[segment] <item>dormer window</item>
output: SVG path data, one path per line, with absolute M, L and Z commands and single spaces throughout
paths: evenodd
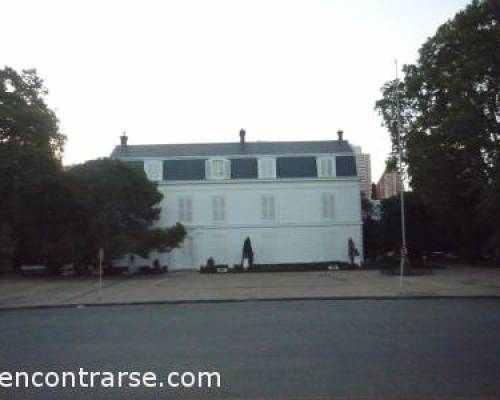
M 161 181 L 163 178 L 163 162 L 160 160 L 146 160 L 144 163 L 144 170 L 146 175 L 149 180 L 156 182 Z
M 231 175 L 230 166 L 230 160 L 224 159 L 210 159 L 206 161 L 206 178 L 215 180 L 220 179 L 229 179 Z
M 323 178 L 334 177 L 336 176 L 335 165 L 335 158 L 333 157 L 318 157 L 317 159 L 317 163 L 318 177 Z
M 258 175 L 259 179 L 275 179 L 276 177 L 276 159 L 272 157 L 263 157 L 258 159 Z

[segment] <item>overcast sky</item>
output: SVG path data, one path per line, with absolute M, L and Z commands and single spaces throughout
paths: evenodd
M 414 62 L 420 45 L 443 23 L 467 4 L 467 0 L 254 0 L 100 1 L 0 0 L 0 66 L 8 65 L 16 69 L 36 68 L 50 91 L 48 102 L 60 117 L 62 131 L 68 136 L 64 160 L 68 164 L 109 155 L 124 130 L 128 132 L 130 144 L 236 141 L 240 128 L 246 128 L 248 140 L 315 140 L 334 139 L 339 128 L 345 130 L 345 138 L 372 155 L 373 181 L 380 177 L 390 145 L 387 132 L 380 126 L 380 118 L 374 110 L 374 102 L 380 97 L 380 87 L 395 76 L 394 61 L 398 57 L 400 64 Z

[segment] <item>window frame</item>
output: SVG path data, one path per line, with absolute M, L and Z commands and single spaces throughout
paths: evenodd
M 163 160 L 147 160 L 143 161 L 143 166 L 144 172 L 148 180 L 152 181 L 153 182 L 159 182 L 163 180 Z
M 193 220 L 193 215 L 192 196 L 181 196 L 179 197 L 178 198 L 178 218 L 179 222 L 184 223 L 191 223 Z
M 211 195 L 212 209 L 212 220 L 214 223 L 218 223 L 225 222 L 226 220 L 226 200 L 225 196 L 221 195 L 213 195 L 212 197 Z
M 266 156 L 264 157 L 259 157 L 258 160 L 258 179 L 276 179 L 276 157 Z M 269 163 L 269 171 L 267 171 L 265 167 L 266 163 Z M 263 173 L 265 172 L 270 172 L 267 174 Z
M 231 164 L 229 159 L 217 157 L 218 158 L 211 158 L 206 160 L 205 164 L 206 174 L 206 178 L 209 180 L 225 180 L 231 178 Z M 222 165 L 222 174 L 215 175 L 215 163 L 219 163 L 219 161 Z
M 276 197 L 275 195 L 266 193 L 261 195 L 261 219 L 264 221 L 276 221 L 277 217 Z
M 336 213 L 335 198 L 335 194 L 331 192 L 322 192 L 321 195 L 320 204 L 321 212 L 321 216 L 322 220 L 326 220 L 330 221 L 335 219 Z
M 329 178 L 336 177 L 336 161 L 334 156 L 319 156 L 321 157 L 317 157 L 317 173 L 319 178 Z M 328 168 L 328 166 L 324 169 L 323 167 L 324 163 L 328 163 L 328 165 L 332 168 Z

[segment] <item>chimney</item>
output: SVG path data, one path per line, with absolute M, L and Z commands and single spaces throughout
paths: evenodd
M 343 130 L 339 129 L 337 132 L 338 137 L 338 141 L 341 142 L 343 141 L 343 134 L 344 134 Z
M 124 133 L 120 136 L 120 142 L 121 146 L 125 147 L 126 146 L 127 146 L 128 139 L 128 135 L 127 137 L 126 132 L 122 132 Z
M 239 133 L 240 137 L 240 144 L 245 144 L 245 139 L 246 131 L 243 129 L 241 129 Z

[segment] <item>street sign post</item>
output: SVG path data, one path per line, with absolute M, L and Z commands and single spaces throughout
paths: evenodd
M 104 256 L 104 251 L 101 247 L 98 252 L 98 269 L 99 277 L 98 279 L 99 285 L 98 293 L 99 299 L 100 302 L 102 298 L 102 279 L 103 271 L 102 267 Z

